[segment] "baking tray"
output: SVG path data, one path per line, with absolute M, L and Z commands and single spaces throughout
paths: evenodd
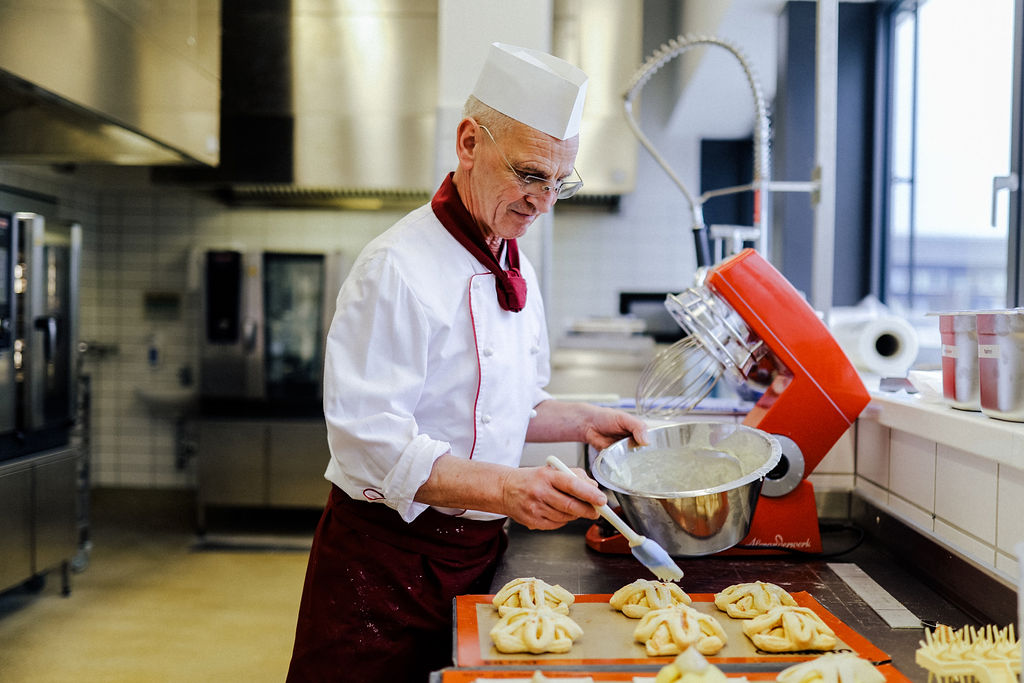
M 465 595 L 457 597 L 455 603 L 455 623 L 454 662 L 457 667 L 496 666 L 621 666 L 638 665 L 658 668 L 673 660 L 674 656 L 648 657 L 643 644 L 634 641 L 633 632 L 639 620 L 627 617 L 610 606 L 611 594 L 584 594 L 575 596 L 575 602 L 570 608 L 570 616 L 585 632 L 566 654 L 510 654 L 497 652 L 488 634 L 499 617 L 492 603 L 494 595 Z M 690 594 L 695 609 L 715 616 L 727 635 L 727 645 L 717 654 L 706 658 L 714 664 L 757 664 L 756 668 L 780 669 L 800 661 L 806 661 L 821 655 L 820 651 L 776 654 L 758 650 L 742 631 L 743 620 L 731 618 L 714 605 L 714 594 Z M 833 652 L 851 651 L 874 664 L 888 663 L 890 657 L 828 611 L 807 592 L 792 592 L 792 596 L 799 606 L 811 608 L 835 633 L 839 641 Z
M 487 668 L 489 669 L 450 669 L 432 673 L 431 683 L 475 683 L 481 679 L 485 681 L 495 680 L 528 681 L 534 670 L 504 670 Z M 653 683 L 656 671 L 644 671 L 621 669 L 613 671 L 605 670 L 563 670 L 537 669 L 541 671 L 545 677 L 549 679 L 591 677 L 595 683 L 609 682 L 622 683 Z M 745 678 L 752 681 L 774 681 L 779 671 L 727 671 L 727 678 Z M 910 680 L 890 664 L 883 664 L 876 667 L 888 683 L 909 683 Z

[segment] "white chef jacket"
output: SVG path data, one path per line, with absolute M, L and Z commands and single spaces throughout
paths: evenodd
M 414 501 L 415 493 L 428 478 L 435 460 L 443 454 L 518 467 L 534 406 L 551 397 L 544 389 L 550 378 L 548 338 L 537 276 L 524 254 L 520 256 L 520 269 L 528 288 L 527 304 L 519 313 L 502 310 L 497 301 L 494 275 L 446 231 L 428 204 L 413 211 L 369 244 L 360 254 L 340 290 L 326 345 L 324 404 L 331 458 L 324 476 L 356 500 L 380 500 L 411 521 L 428 506 Z M 497 519 L 500 515 L 478 511 L 438 508 L 443 512 L 473 519 Z

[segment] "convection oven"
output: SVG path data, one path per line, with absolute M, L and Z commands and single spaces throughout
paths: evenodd
M 16 212 L 0 215 L 0 460 L 67 444 L 75 415 L 77 382 L 75 357 L 78 333 L 78 289 L 81 231 L 79 224 L 48 220 L 39 213 Z
M 200 387 L 205 412 L 229 412 L 237 408 L 251 414 L 254 409 L 271 406 L 276 415 L 298 412 L 319 412 L 321 400 L 324 341 L 333 311 L 335 298 L 343 276 L 341 255 L 334 253 L 307 253 L 260 251 L 212 250 L 204 253 L 203 335 L 201 346 Z

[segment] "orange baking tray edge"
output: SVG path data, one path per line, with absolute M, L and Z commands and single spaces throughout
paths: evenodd
M 495 596 L 471 594 L 456 597 L 455 608 L 456 625 L 455 664 L 459 667 L 488 666 L 569 666 L 578 667 L 592 665 L 662 665 L 673 660 L 674 656 L 635 658 L 580 659 L 562 655 L 542 655 L 535 659 L 524 658 L 508 659 L 484 659 L 478 625 L 476 605 L 480 603 L 490 604 Z M 836 617 L 807 592 L 799 591 L 790 593 L 798 605 L 812 609 L 856 655 L 877 665 L 891 662 L 890 656 Z M 754 663 L 769 663 L 790 664 L 815 658 L 823 653 L 765 654 L 752 657 L 706 657 L 712 664 Z M 574 596 L 577 603 L 609 602 L 612 594 L 584 594 Z M 693 602 L 713 602 L 714 594 L 708 593 L 702 594 L 689 594 Z
M 527 678 L 532 675 L 532 670 L 501 670 L 488 668 L 484 669 L 448 669 L 435 673 L 431 680 L 436 683 L 474 683 L 480 679 L 502 679 Z M 634 677 L 654 678 L 656 671 L 640 671 L 627 669 L 594 671 L 579 669 L 558 671 L 542 670 L 543 675 L 550 680 L 569 677 L 592 677 L 595 683 L 606 682 L 633 683 Z M 775 681 L 779 671 L 767 671 L 745 672 L 737 669 L 725 672 L 727 678 L 745 678 L 752 681 L 758 680 Z M 884 676 L 887 683 L 909 683 L 909 679 L 890 664 L 876 665 L 876 670 Z

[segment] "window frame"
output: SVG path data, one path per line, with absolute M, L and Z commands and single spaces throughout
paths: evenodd
M 890 228 L 894 212 L 893 144 L 895 89 L 895 35 L 898 15 L 905 12 L 915 12 L 926 0 L 898 0 L 890 3 L 886 11 L 879 14 L 882 24 L 879 31 L 881 60 L 878 73 L 879 89 L 885 96 L 880 98 L 876 136 L 880 153 L 876 168 L 875 186 L 878 191 L 875 203 L 874 247 L 872 258 L 872 272 L 873 288 L 882 302 L 891 303 L 889 263 L 893 250 Z M 1024 210 L 1021 165 L 1024 154 L 1024 131 L 1022 127 L 1024 110 L 1024 31 L 1017 29 L 1013 39 L 1014 64 L 1013 68 L 1010 158 L 1009 172 L 1018 178 L 1018 190 L 1010 191 L 1007 236 L 1006 306 L 1021 307 L 1024 298 Z M 916 126 L 911 138 L 911 175 L 903 180 L 911 187 L 909 213 L 911 222 L 915 221 L 913 188 L 916 174 L 914 168 L 917 141 Z M 1024 0 L 1014 0 L 1015 27 L 1021 27 L 1024 20 Z M 915 85 L 911 106 L 915 119 L 917 110 L 916 94 L 917 56 L 915 49 L 913 69 Z M 911 282 L 910 291 L 913 300 L 913 250 L 914 232 L 911 230 L 909 263 Z M 915 17 L 915 41 L 918 27 Z M 999 201 L 1007 201 L 1001 195 Z

